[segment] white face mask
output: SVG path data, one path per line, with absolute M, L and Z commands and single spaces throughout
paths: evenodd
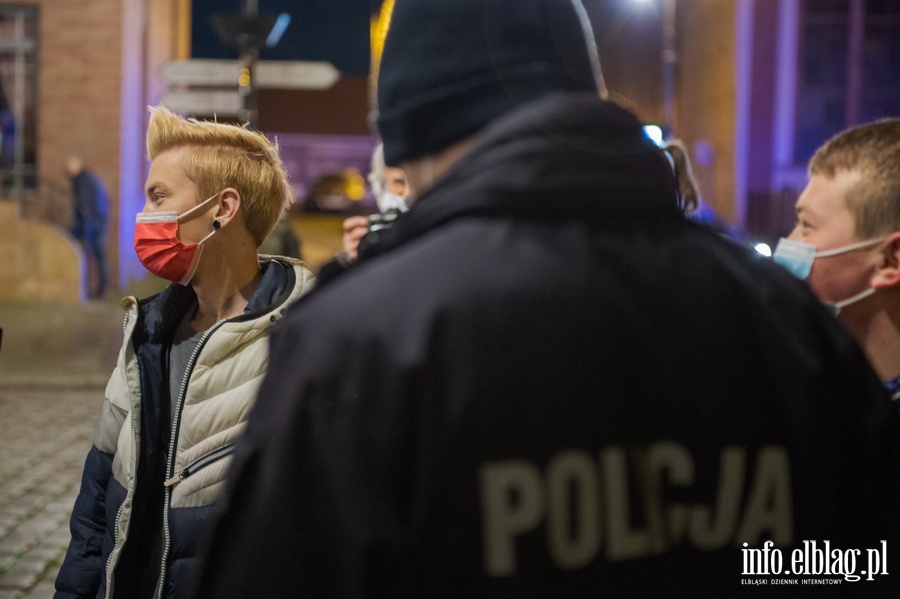
M 385 213 L 391 210 L 398 210 L 401 212 L 405 212 L 409 209 L 405 197 L 395 193 L 385 190 L 377 195 L 376 200 L 380 213 Z
M 820 252 L 814 245 L 781 238 L 772 257 L 774 261 L 784 267 L 799 279 L 804 280 L 808 277 L 815 259 L 833 256 L 868 247 L 883 242 L 883 238 L 863 241 Z M 875 288 L 868 288 L 862 292 L 843 300 L 836 302 L 821 301 L 822 303 L 831 309 L 837 317 L 840 313 L 841 309 L 868 297 L 875 293 Z

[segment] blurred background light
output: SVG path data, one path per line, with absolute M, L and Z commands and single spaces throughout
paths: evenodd
M 278 43 L 291 21 L 291 16 L 287 13 L 281 13 L 278 17 L 274 26 L 265 42 L 266 48 L 274 48 Z
M 658 146 L 662 147 L 664 143 L 664 136 L 663 131 L 661 127 L 657 125 L 644 125 L 643 130 L 645 135 Z M 647 1 L 645 0 L 639 0 L 642 1 Z

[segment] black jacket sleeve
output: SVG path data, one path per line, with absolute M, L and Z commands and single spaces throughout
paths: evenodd
M 72 538 L 63 563 L 56 580 L 56 599 L 95 597 L 100 586 L 104 568 L 102 561 L 103 544 L 106 528 L 106 511 L 105 507 L 107 486 L 111 476 L 112 456 L 93 447 L 86 458 L 80 490 L 75 502 L 70 522 L 70 530 Z

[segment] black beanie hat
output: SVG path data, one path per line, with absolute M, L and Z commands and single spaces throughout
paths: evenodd
M 378 131 L 383 142 L 386 164 L 395 165 L 435 153 L 476 132 L 491 121 L 518 106 L 550 92 L 563 90 L 599 92 L 602 81 L 594 38 L 581 0 L 396 0 L 379 69 L 378 86 Z

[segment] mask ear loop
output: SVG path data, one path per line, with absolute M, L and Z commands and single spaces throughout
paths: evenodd
M 209 233 L 195 245 L 200 246 L 217 232 L 217 229 L 215 229 Z
M 884 238 L 878 239 L 871 239 L 831 250 L 827 250 L 819 252 L 816 252 L 815 257 L 827 257 L 844 253 L 874 245 L 883 242 Z
M 192 213 L 199 210 L 206 204 L 218 196 L 220 192 L 218 192 L 211 196 L 196 206 L 190 209 L 179 215 L 177 220 L 180 223 L 182 219 L 183 219 Z
M 196 244 L 196 251 L 188 271 L 183 279 L 179 283 L 182 285 L 187 285 L 193 278 L 203 252 L 204 247 L 204 243 L 218 231 L 220 227 L 214 227 L 212 231 L 210 232 Z
M 823 302 L 823 304 L 830 308 L 836 317 L 840 315 L 841 310 L 845 307 L 853 304 L 874 294 L 876 290 L 871 287 L 851 297 L 837 302 Z
M 876 290 L 871 287 L 849 298 L 842 300 L 838 302 L 834 302 L 834 306 L 839 309 L 843 308 L 859 301 L 874 294 Z
M 178 223 L 185 217 L 189 215 L 189 214 L 198 210 L 206 204 L 218 196 L 220 192 L 218 192 L 211 196 L 196 206 L 181 214 L 178 218 Z M 215 220 L 213 226 L 213 230 L 196 244 L 201 249 L 197 251 L 202 250 L 202 244 L 215 234 L 219 230 L 221 223 L 217 220 Z M 192 267 L 196 269 L 196 264 Z M 193 272 L 189 273 L 192 277 Z M 197 260 L 199 262 L 199 255 Z

